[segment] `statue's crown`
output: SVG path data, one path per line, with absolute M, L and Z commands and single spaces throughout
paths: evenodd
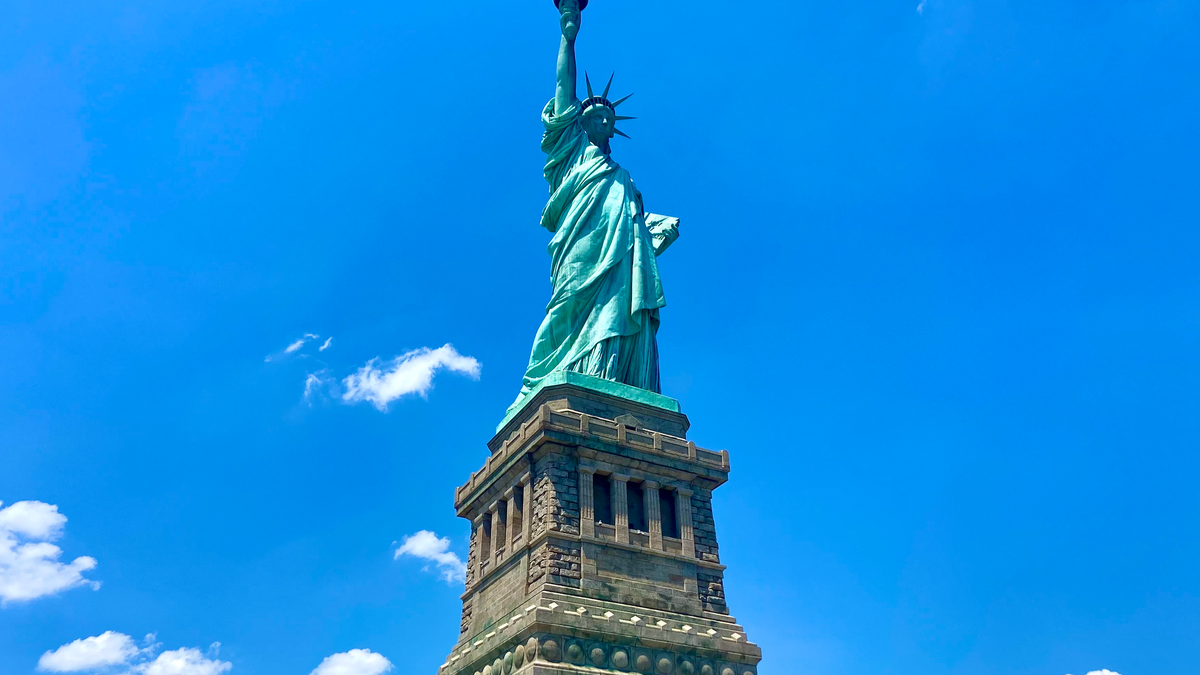
M 586 111 L 590 108 L 598 105 L 606 107 L 610 109 L 614 109 L 614 104 L 606 98 L 602 96 L 591 96 L 584 100 L 581 105 L 581 112 Z
M 590 79 L 585 70 L 585 80 L 587 88 L 588 98 L 581 102 L 581 114 L 586 112 L 590 108 L 598 106 L 604 106 L 615 113 L 615 108 L 633 95 L 631 94 L 627 95 L 614 102 L 610 101 L 607 97 L 615 74 L 611 75 L 603 93 L 598 96 L 594 94 L 590 83 Z M 614 118 L 618 121 L 636 119 L 636 117 L 618 115 Z M 629 137 L 614 126 L 614 132 L 627 138 Z

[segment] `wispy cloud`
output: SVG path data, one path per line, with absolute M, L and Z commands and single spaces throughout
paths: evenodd
M 317 374 L 311 373 L 306 376 L 304 395 L 305 400 L 309 400 L 312 396 L 319 388 L 322 383 L 322 378 Z
M 923 14 L 925 8 L 928 0 L 921 0 L 919 4 L 916 9 L 919 14 Z
M 374 358 L 340 381 L 332 374 L 323 354 L 332 347 L 333 337 L 327 337 L 320 343 L 321 336 L 314 333 L 305 333 L 282 349 L 267 356 L 264 361 L 269 362 L 312 359 L 321 369 L 305 373 L 302 401 L 311 406 L 316 400 L 331 397 L 349 405 L 367 401 L 385 413 L 390 403 L 407 395 L 416 394 L 424 398 L 432 387 L 434 378 L 439 371 L 446 370 L 479 379 L 481 367 L 479 361 L 469 356 L 460 355 L 450 343 L 436 349 L 428 348 L 415 349 L 388 361 Z M 319 344 L 314 351 L 308 344 Z
M 264 360 L 266 362 L 272 362 L 300 351 L 305 345 L 311 341 L 320 339 L 319 335 L 311 333 L 305 333 L 303 336 L 288 344 L 283 350 L 267 355 Z M 325 342 L 317 351 L 323 351 L 331 345 L 332 341 L 332 337 L 328 337 Z M 305 356 L 301 355 L 302 359 Z
M 380 363 L 378 359 L 373 359 L 355 373 L 343 379 L 344 392 L 341 399 L 348 403 L 366 401 L 372 403 L 378 410 L 386 412 L 388 404 L 406 395 L 415 394 L 425 397 L 433 385 L 434 374 L 444 369 L 478 379 L 481 367 L 477 360 L 469 356 L 460 355 L 449 343 L 437 349 L 422 348 L 410 351 L 388 362 Z
M 392 669 L 393 665 L 388 659 L 377 653 L 372 652 L 368 649 L 353 649 L 347 652 L 334 654 L 325 658 L 309 675 L 380 675 Z
M 1087 672 L 1086 675 L 1120 675 L 1120 673 L 1106 669 L 1102 669 L 1100 670 L 1095 670 Z
M 301 338 L 290 344 L 284 350 L 285 353 L 293 353 L 301 348 L 308 341 L 312 339 L 319 339 L 319 335 L 311 334 L 306 334 Z
M 20 501 L 0 510 L 0 603 L 31 600 L 81 586 L 100 587 L 100 583 L 83 577 L 83 573 L 96 567 L 97 562 L 94 558 L 82 556 L 69 563 L 58 562 L 63 550 L 51 543 L 61 537 L 67 518 L 58 511 L 58 506 L 36 501 Z
M 303 398 L 304 402 L 312 405 L 313 400 L 320 396 L 323 390 L 329 387 L 334 387 L 334 379 L 328 376 L 328 368 L 323 370 L 307 374 L 305 382 Z
M 114 666 L 122 666 L 128 675 L 220 675 L 232 668 L 232 664 L 216 659 L 221 643 L 214 643 L 209 647 L 208 655 L 195 648 L 183 648 L 155 654 L 160 645 L 156 644 L 154 634 L 146 635 L 144 647 L 138 648 L 130 636 L 112 631 L 108 631 L 100 635 L 77 640 L 43 654 L 38 663 L 37 669 L 44 672 L 71 673 L 106 671 Z
M 404 556 L 410 556 L 430 561 L 436 564 L 444 579 L 449 583 L 465 581 L 466 564 L 454 553 L 449 550 L 451 542 L 448 538 L 439 538 L 433 531 L 422 530 L 414 534 L 405 537 L 403 544 L 397 549 L 394 555 L 394 559 L 399 559 Z

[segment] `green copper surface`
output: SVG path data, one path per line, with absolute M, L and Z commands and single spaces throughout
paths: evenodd
M 537 393 L 546 388 L 558 385 L 572 385 L 673 412 L 681 412 L 681 406 L 677 400 L 664 395 L 628 385 L 572 371 L 556 371 L 541 379 L 535 388 L 516 405 L 511 408 L 496 429 L 496 433 L 500 432 L 509 421 L 523 410 L 526 404 L 536 398 Z
M 576 95 L 575 38 L 582 20 L 579 0 L 559 0 L 561 40 L 555 97 L 541 111 L 545 130 L 541 146 L 548 158 L 543 171 L 550 188 L 550 198 L 542 213 L 541 225 L 553 233 L 550 245 L 552 295 L 543 321 L 537 332 L 519 396 L 509 409 L 510 414 L 551 375 L 569 370 L 656 393 L 660 391 L 659 364 L 656 338 L 660 308 L 666 305 L 656 259 L 678 236 L 678 219 L 646 213 L 641 195 L 627 171 L 611 158 L 610 140 L 617 133 L 615 103 L 607 102 L 608 86 L 600 97 L 589 97 L 586 112 Z

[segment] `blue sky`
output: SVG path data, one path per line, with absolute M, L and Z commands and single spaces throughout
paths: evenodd
M 680 400 L 700 446 L 729 449 L 735 471 L 714 499 L 731 609 L 765 653 L 761 674 L 1022 675 L 1195 673 L 1200 652 L 1200 458 L 1200 167 L 1200 10 L 1195 3 L 978 1 L 681 3 L 592 0 L 579 37 L 580 67 L 633 96 L 613 155 L 630 170 L 652 211 L 681 217 L 681 239 L 659 260 L 668 304 L 659 335 L 665 393 Z M 558 23 L 550 2 L 14 2 L 5 4 L 0 51 L 0 502 L 0 675 L 82 668 L 84 648 L 112 657 L 98 672 L 180 675 L 435 672 L 457 636 L 459 605 L 454 556 L 465 557 L 469 524 L 454 517 L 451 491 L 486 459 L 485 443 L 514 396 L 549 292 L 539 112 L 552 93 Z M 61 558 L 28 555 L 39 542 L 61 548 Z

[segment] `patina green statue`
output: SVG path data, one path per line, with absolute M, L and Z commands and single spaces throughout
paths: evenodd
M 554 234 L 549 245 L 553 293 L 534 343 L 521 391 L 510 412 L 545 378 L 556 371 L 574 371 L 660 393 L 659 367 L 656 337 L 660 308 L 666 305 L 655 259 L 678 237 L 678 219 L 645 213 L 642 197 L 627 171 L 611 158 L 610 142 L 615 133 L 625 136 L 614 124 L 629 117 L 616 116 L 616 109 L 628 96 L 614 102 L 607 99 L 612 78 L 601 95 L 595 95 L 587 78 L 588 99 L 580 102 L 576 95 L 576 65 L 574 45 L 586 0 L 557 0 L 562 36 L 559 48 L 555 96 L 541 112 L 545 130 L 541 146 L 548 158 L 543 172 L 552 193 L 541 217 L 541 225 Z

